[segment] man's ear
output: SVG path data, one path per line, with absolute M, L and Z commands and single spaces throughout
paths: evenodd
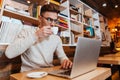
M 42 19 L 41 20 L 42 16 L 41 17 L 39 14 L 38 19 L 39 24 L 37 25 L 41 25 Z
M 43 17 L 39 15 L 38 18 L 40 24 L 41 22 L 41 18 Z

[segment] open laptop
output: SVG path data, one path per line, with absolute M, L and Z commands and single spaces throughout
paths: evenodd
M 73 78 L 86 73 L 91 71 L 95 69 L 96 69 L 97 65 L 98 58 L 99 56 L 101 41 L 99 40 L 92 39 L 88 38 L 80 37 L 79 36 L 76 48 L 74 57 L 73 61 L 73 65 L 71 70 L 60 70 L 49 72 L 49 74 L 56 75 L 56 76 L 60 76 L 69 78 Z

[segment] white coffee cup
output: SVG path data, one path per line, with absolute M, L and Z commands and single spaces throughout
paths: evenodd
M 55 36 L 58 32 L 58 27 L 52 27 L 51 29 L 54 35 L 55 33 Z

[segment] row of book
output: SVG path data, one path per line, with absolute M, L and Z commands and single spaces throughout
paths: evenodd
M 8 22 L 4 22 L 2 21 L 0 29 L 0 43 L 12 43 L 15 39 L 18 34 L 19 34 L 22 29 L 27 28 L 34 28 L 34 27 L 27 25 L 19 24 Z
M 67 20 L 61 17 L 58 18 L 59 24 L 59 25 L 65 28 L 68 28 L 68 24 Z
M 80 22 L 82 22 L 82 15 L 80 14 L 70 14 L 70 18 L 73 20 Z
M 87 24 L 88 25 L 92 26 L 92 18 L 86 17 L 88 16 L 83 16 L 83 23 Z
M 38 4 L 40 3 L 28 4 L 27 1 L 26 4 L 22 4 L 25 3 L 24 1 L 21 1 L 21 3 L 13 0 L 7 0 L 8 3 L 5 4 L 5 9 L 19 13 L 25 15 L 34 17 L 38 18 L 38 17 L 40 14 L 40 10 L 41 6 Z M 51 3 L 56 4 L 58 7 L 60 5 L 60 1 L 62 0 L 49 0 L 50 2 Z M 2 5 L 3 0 L 0 0 L 0 8 Z
M 18 24 L 16 24 L 8 22 L 3 22 L 1 23 L 0 36 L 0 43 L 12 43 L 10 42 L 14 41 L 15 36 L 20 32 L 23 27 L 22 25 Z
M 70 25 L 71 26 L 71 30 L 72 30 L 78 33 L 82 33 L 82 26 L 81 25 L 77 25 L 77 24 L 71 22 Z

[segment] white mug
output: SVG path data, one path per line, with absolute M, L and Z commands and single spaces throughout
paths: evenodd
M 52 27 L 51 29 L 54 35 L 55 33 L 55 36 L 58 32 L 58 27 Z

